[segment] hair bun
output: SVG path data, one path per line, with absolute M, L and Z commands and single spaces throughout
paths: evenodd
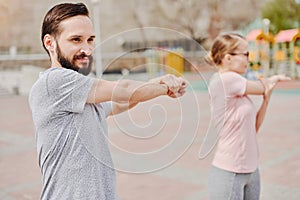
M 211 51 L 210 50 L 204 58 L 205 62 L 210 65 L 214 65 L 214 61 L 213 60 Z

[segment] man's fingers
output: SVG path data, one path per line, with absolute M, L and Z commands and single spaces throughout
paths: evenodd
M 175 98 L 181 96 L 185 93 L 184 89 L 186 88 L 187 84 L 186 80 L 185 80 L 181 77 L 176 77 L 175 75 L 169 74 L 164 76 L 163 76 L 160 81 L 161 84 L 166 84 L 168 86 L 169 90 L 167 94 L 171 97 Z

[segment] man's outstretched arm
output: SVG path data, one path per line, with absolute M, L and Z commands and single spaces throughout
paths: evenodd
M 87 99 L 87 103 L 99 103 L 107 101 L 112 101 L 117 103 L 126 104 L 135 104 L 149 100 L 157 97 L 163 95 L 168 95 L 174 97 L 178 97 L 183 95 L 185 91 L 184 90 L 186 83 L 182 78 L 178 78 L 172 75 L 166 75 L 161 77 L 160 76 L 160 81 L 151 81 L 145 82 L 130 80 L 112 81 L 108 81 L 96 79 L 90 91 Z

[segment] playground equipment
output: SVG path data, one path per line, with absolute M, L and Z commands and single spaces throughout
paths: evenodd
M 267 77 L 269 75 L 270 71 L 272 68 L 272 56 L 273 52 L 272 51 L 273 47 L 274 39 L 273 35 L 269 33 L 265 33 L 263 30 L 257 29 L 256 30 L 252 30 L 246 37 L 246 38 L 249 43 L 249 62 L 250 68 L 247 74 L 248 78 L 255 79 L 261 76 Z
M 250 31 L 246 38 L 249 43 L 249 60 L 250 66 L 249 70 L 246 75 L 249 79 L 256 79 L 261 76 L 266 77 L 275 74 L 285 74 L 289 76 L 294 79 L 299 78 L 300 74 L 300 29 L 281 30 L 275 37 L 271 34 L 259 29 Z
M 184 70 L 184 62 L 183 49 L 181 48 L 153 48 L 155 49 L 150 49 L 146 51 L 145 50 L 146 60 L 146 70 L 149 76 L 151 77 L 155 77 L 158 75 L 167 74 L 165 73 L 172 74 L 173 74 L 177 76 L 181 76 L 183 74 Z
M 275 60 L 275 73 L 285 73 L 292 77 L 290 78 L 295 78 L 299 77 L 300 57 L 300 29 L 290 29 L 288 30 L 282 30 L 276 35 L 275 40 L 275 46 L 274 44 L 275 54 L 274 58 Z

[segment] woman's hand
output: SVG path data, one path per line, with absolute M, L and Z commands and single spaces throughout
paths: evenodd
M 279 81 L 287 81 L 291 80 L 291 78 L 286 76 L 287 75 L 280 74 L 282 75 L 276 75 L 272 76 L 269 78 L 263 78 L 259 79 L 262 83 L 263 84 L 265 89 L 264 94 L 264 99 L 269 99 L 272 92 L 274 88 Z

